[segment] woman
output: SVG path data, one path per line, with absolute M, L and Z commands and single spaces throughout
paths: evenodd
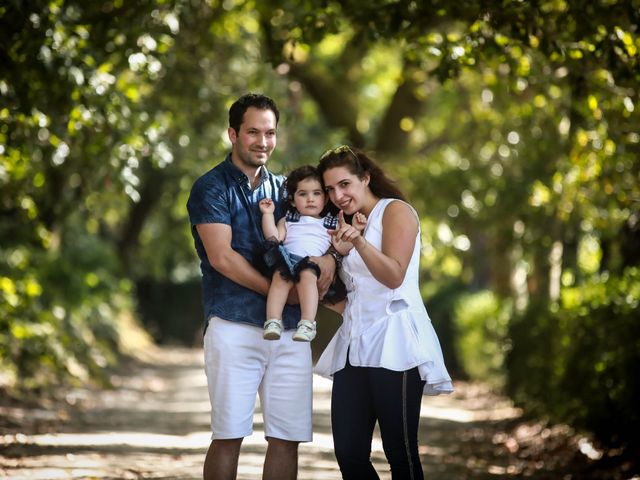
M 336 241 L 350 241 L 355 248 L 343 259 L 340 274 L 347 288 L 347 299 L 336 307 L 343 315 L 343 322 L 317 363 L 316 373 L 333 379 L 331 412 L 335 452 L 344 480 L 379 479 L 370 461 L 372 435 L 376 421 L 379 425 L 384 449 L 394 480 L 423 478 L 417 439 L 422 394 L 435 395 L 454 391 L 445 366 L 439 342 L 420 296 L 419 283 L 420 232 L 418 216 L 395 185 L 373 161 L 361 151 L 344 146 L 326 152 L 320 159 L 319 169 L 331 202 L 340 210 L 338 227 L 332 233 Z M 343 220 L 359 212 L 368 218 L 366 227 L 362 233 Z

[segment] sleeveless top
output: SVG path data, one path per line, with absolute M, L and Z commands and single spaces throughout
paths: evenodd
M 301 257 L 310 256 L 316 256 L 320 257 L 326 253 L 331 243 L 331 239 L 324 222 L 325 218 L 317 218 L 310 216 L 301 215 L 297 221 L 286 221 L 286 235 L 283 244 L 288 252 Z
M 328 378 L 346 366 L 347 356 L 351 365 L 363 367 L 379 367 L 397 371 L 404 371 L 417 367 L 421 377 L 425 382 L 424 394 L 435 395 L 453 392 L 451 380 L 446 368 L 438 338 L 422 300 L 419 287 L 420 229 L 415 241 L 413 252 L 403 282 L 397 289 L 390 289 L 374 278 L 356 249 L 352 249 L 343 261 L 340 275 L 347 288 L 347 300 L 343 316 L 343 322 L 317 362 L 314 372 Z M 380 250 L 382 242 L 382 218 L 387 205 L 395 199 L 381 199 L 374 207 L 367 221 L 364 236 L 368 243 Z

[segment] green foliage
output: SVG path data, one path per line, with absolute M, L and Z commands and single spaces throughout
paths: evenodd
M 484 381 L 497 387 L 502 387 L 504 383 L 504 359 L 509 347 L 509 340 L 507 335 L 510 310 L 507 306 L 502 304 L 497 296 L 490 290 L 460 296 L 455 304 L 454 318 L 456 333 L 456 345 L 458 352 L 458 357 L 462 359 L 464 370 L 471 379 Z
M 84 2 L 76 0 L 6 1 L 0 8 L 0 347 L 2 382 L 34 386 L 59 378 L 89 378 L 114 359 L 123 339 L 119 319 L 140 311 L 147 326 L 169 324 L 167 331 L 153 331 L 157 338 L 193 339 L 195 333 L 180 329 L 200 320 L 178 323 L 179 302 L 182 293 L 200 278 L 184 206 L 193 180 L 222 159 L 230 147 L 225 135 L 229 103 L 246 90 L 263 91 L 278 100 L 281 111 L 277 150 L 269 165 L 277 173 L 315 160 L 327 147 L 347 142 L 372 152 L 401 184 L 422 217 L 423 292 L 453 372 L 500 381 L 502 355 L 513 337 L 506 372 L 519 403 L 604 432 L 596 410 L 605 411 L 592 383 L 575 384 L 568 402 L 566 385 L 585 371 L 595 380 L 615 383 L 605 391 L 626 416 L 622 398 L 637 398 L 637 381 L 627 378 L 633 313 L 622 309 L 640 261 L 640 137 L 639 10 L 637 0 L 513 1 L 378 0 L 367 2 L 327 0 L 239 2 L 197 0 Z M 605 340 L 586 335 L 605 326 L 614 334 Z M 553 363 L 542 352 L 560 356 Z M 458 299 L 464 290 L 479 292 Z M 622 413 L 610 425 L 620 425 Z
M 126 284 L 113 276 L 109 268 L 110 260 L 106 255 L 106 250 L 82 237 L 74 237 L 73 248 L 61 248 L 61 254 L 57 255 L 20 248 L 0 249 L 0 332 L 1 386 L 16 390 L 31 390 L 72 382 L 107 382 L 103 369 L 116 363 L 121 339 L 117 321 L 120 314 L 130 309 Z
M 462 364 L 462 359 L 459 355 L 457 331 L 455 320 L 455 305 L 458 300 L 467 290 L 467 286 L 458 279 L 454 279 L 445 284 L 438 282 L 432 282 L 426 278 L 421 283 L 423 286 L 433 284 L 435 292 L 427 293 L 423 291 L 423 296 L 426 300 L 426 307 L 431 318 L 435 330 L 438 336 L 448 370 L 451 376 L 457 379 L 468 378 L 468 375 Z
M 637 431 L 640 426 L 640 416 L 637 409 L 640 396 L 636 370 L 640 357 L 640 326 L 637 315 L 640 298 L 640 271 L 636 266 L 625 270 L 621 276 L 599 275 L 579 287 L 566 289 L 563 293 L 561 302 L 550 310 L 535 305 L 513 322 L 509 332 L 514 346 L 508 358 L 508 388 L 515 399 L 530 411 L 551 416 L 556 421 L 561 421 L 595 432 L 599 439 L 609 444 L 637 443 Z
M 59 1 L 13 2 L 0 7 L 0 121 L 0 272 L 3 296 L 0 300 L 0 353 L 3 384 L 32 388 L 65 382 L 100 378 L 101 367 L 114 363 L 127 335 L 120 319 L 132 316 L 136 303 L 134 286 L 143 278 L 186 283 L 199 277 L 184 206 L 192 180 L 223 158 L 229 145 L 220 136 L 226 129 L 227 101 L 258 84 L 276 98 L 284 89 L 272 83 L 278 76 L 260 61 L 260 46 L 255 37 L 259 24 L 251 8 L 235 10 L 233 21 L 228 21 L 228 5 L 195 1 L 91 2 Z

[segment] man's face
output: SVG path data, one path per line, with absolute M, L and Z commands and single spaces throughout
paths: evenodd
M 233 160 L 239 162 L 239 167 L 258 168 L 265 164 L 276 146 L 276 121 L 275 114 L 270 110 L 263 110 L 253 107 L 249 107 L 245 113 L 241 124 L 239 133 L 229 127 L 228 134 L 233 146 Z

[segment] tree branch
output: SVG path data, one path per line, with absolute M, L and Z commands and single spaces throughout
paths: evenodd
M 417 95 L 418 90 L 425 87 L 425 83 L 421 78 L 420 72 L 416 65 L 405 59 L 403 67 L 403 80 L 398 86 L 394 95 L 378 128 L 375 149 L 378 153 L 403 151 L 408 147 L 410 135 L 410 129 L 402 129 L 401 124 L 403 119 L 407 118 L 416 122 L 422 114 L 426 103 L 423 97 Z

